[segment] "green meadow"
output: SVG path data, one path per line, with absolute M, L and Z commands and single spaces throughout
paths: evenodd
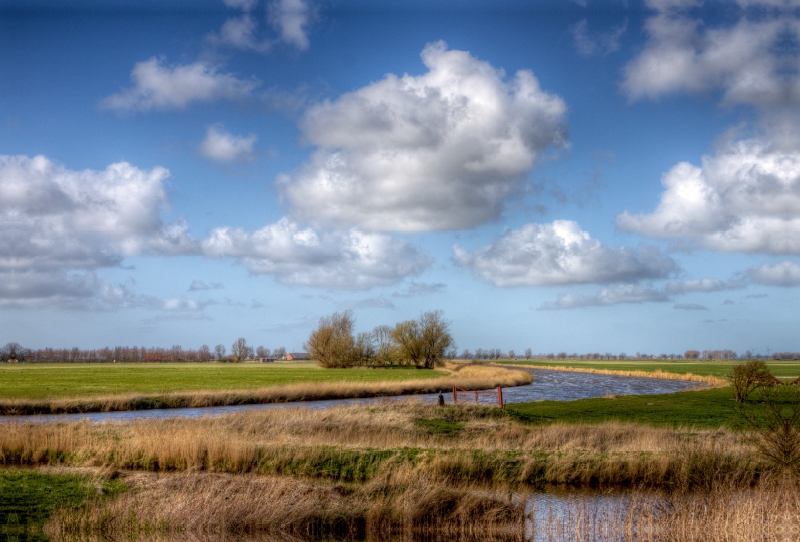
M 300 362 L 267 364 L 247 363 L 211 363 L 115 364 L 40 364 L 0 365 L 0 399 L 40 399 L 44 398 L 105 396 L 119 394 L 158 394 L 182 391 L 250 389 L 289 384 L 335 382 L 365 383 L 434 378 L 443 376 L 443 372 L 417 370 L 412 368 L 348 369 L 321 369 L 313 363 Z

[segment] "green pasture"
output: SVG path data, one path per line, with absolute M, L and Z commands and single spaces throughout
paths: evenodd
M 598 398 L 569 401 L 544 401 L 507 405 L 506 409 L 512 416 L 527 422 L 536 423 L 564 422 L 577 423 L 598 423 L 608 421 L 636 422 L 655 426 L 713 428 L 724 426 L 735 429 L 742 426 L 742 421 L 735 409 L 736 404 L 731 389 L 727 387 L 698 391 L 692 391 L 653 395 L 624 395 L 613 398 Z
M 155 394 L 179 391 L 249 389 L 288 384 L 328 382 L 372 382 L 432 378 L 443 376 L 443 372 L 405 368 L 351 369 L 321 369 L 314 364 L 297 362 L 292 364 L 219 363 L 108 364 L 41 364 L 0 365 L 0 399 L 19 398 L 31 399 L 92 396 L 134 393 Z
M 732 372 L 732 367 L 747 362 L 743 360 L 735 360 L 713 361 L 703 360 L 697 361 L 675 360 L 628 360 L 624 361 L 614 360 L 607 360 L 590 361 L 565 359 L 561 360 L 534 359 L 508 361 L 502 360 L 502 364 L 510 364 L 530 366 L 551 367 L 565 366 L 577 368 L 625 371 L 641 371 L 652 372 L 658 370 L 680 374 L 691 373 L 699 375 L 711 375 L 721 378 Z M 800 361 L 768 361 L 767 365 L 773 375 L 777 377 L 800 377 Z

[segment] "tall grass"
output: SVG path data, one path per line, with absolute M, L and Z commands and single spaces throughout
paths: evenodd
M 136 539 L 188 533 L 196 535 L 251 535 L 260 533 L 333 534 L 360 537 L 379 534 L 384 536 L 401 533 L 448 532 L 452 534 L 471 532 L 523 532 L 525 517 L 525 502 L 521 499 L 511 499 L 505 494 L 467 487 L 453 488 L 414 477 L 413 473 L 402 470 L 357 488 L 348 488 L 280 477 L 237 476 L 199 473 L 139 477 L 131 481 L 132 489 L 110 501 L 57 512 L 46 527 L 48 536 L 61 538 L 92 536 Z
M 470 390 L 523 385 L 533 382 L 529 370 L 512 370 L 496 367 L 451 364 L 446 367 L 452 374 L 438 378 L 398 381 L 376 382 L 338 382 L 291 384 L 244 390 L 233 390 L 174 392 L 156 395 L 126 394 L 89 397 L 38 399 L 0 399 L 0 414 L 7 415 L 32 414 L 53 414 L 136 410 L 170 408 L 188 408 L 350 398 L 377 397 L 430 393 L 448 389 L 454 386 Z
M 537 499 L 531 514 L 535 519 L 532 528 L 535 540 L 544 542 L 557 541 L 634 540 L 642 542 L 710 542 L 794 541 L 800 539 L 800 494 L 796 482 L 774 480 L 745 491 L 721 488 L 708 492 L 682 493 L 646 493 L 636 492 L 618 495 L 575 495 L 557 499 Z
M 367 482 L 406 467 L 419 477 L 454 484 L 477 482 L 489 486 L 518 487 L 540 487 L 550 484 L 578 486 L 619 486 L 685 488 L 710 488 L 720 484 L 749 488 L 765 476 L 772 476 L 775 469 L 759 457 L 745 435 L 724 431 L 658 428 L 626 423 L 525 425 L 510 418 L 499 408 L 464 405 L 439 406 L 413 401 L 340 407 L 322 411 L 300 408 L 247 412 L 212 418 L 141 420 L 124 423 L 96 423 L 0 424 L 0 462 L 8 464 L 94 466 L 151 471 L 201 471 L 221 473 L 252 473 L 300 476 L 340 482 Z M 449 431 L 438 430 L 444 424 Z

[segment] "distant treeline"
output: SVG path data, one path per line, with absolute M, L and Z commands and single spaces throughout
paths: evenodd
M 257 356 L 265 358 L 274 357 L 279 359 L 287 353 L 283 347 L 277 348 L 273 351 L 262 346 L 254 350 L 246 345 L 240 338 L 233 346 L 231 356 L 226 356 L 226 349 L 224 345 L 217 345 L 213 349 L 204 344 L 197 349 L 183 349 L 179 344 L 169 348 L 159 347 L 109 347 L 97 349 L 59 348 L 27 349 L 16 343 L 7 343 L 0 351 L 0 362 L 53 363 L 70 363 L 74 362 L 93 363 L 197 362 L 220 361 L 239 361 Z M 242 343 L 243 348 L 237 348 L 237 343 Z

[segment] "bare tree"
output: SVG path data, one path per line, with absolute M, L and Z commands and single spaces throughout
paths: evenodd
M 309 338 L 303 346 L 320 365 L 328 368 L 352 366 L 355 362 L 355 351 L 356 341 L 353 335 L 353 330 L 355 321 L 351 309 L 341 313 L 337 312 L 330 316 L 320 318 L 317 330 L 313 331 Z
M 794 475 L 800 475 L 800 389 L 794 385 L 773 385 L 760 388 L 758 401 L 738 404 L 736 409 L 753 431 L 752 440 L 759 451 L 768 461 Z
M 256 350 L 257 357 L 260 358 L 266 358 L 270 356 L 270 349 L 266 348 L 263 346 L 258 346 Z
M 250 353 L 250 349 L 247 344 L 245 337 L 240 337 L 232 344 L 232 348 L 231 352 L 234 362 L 240 362 L 247 358 Z
M 465 360 L 470 359 L 470 351 L 467 349 L 463 349 L 461 357 Z
M 203 345 L 199 348 L 198 353 L 198 357 L 199 361 L 209 361 L 211 358 L 211 354 L 210 349 L 208 345 Z
M 731 383 L 734 393 L 734 397 L 737 403 L 744 403 L 752 392 L 759 388 L 773 386 L 781 383 L 775 377 L 771 375 L 765 363 L 760 360 L 753 360 L 734 367 L 732 373 L 725 376 Z
M 276 358 L 281 359 L 286 355 L 286 351 L 285 347 L 278 347 L 280 348 L 276 348 L 273 352 L 273 356 Z
M 525 359 L 530 360 L 528 359 L 532 359 L 532 350 L 531 348 L 527 348 L 525 351 Z
M 512 349 L 511 351 L 510 349 L 508 353 L 509 359 L 514 360 L 516 359 L 516 354 L 514 350 Z
M 220 360 L 224 358 L 226 354 L 226 348 L 223 344 L 219 344 L 215 346 L 214 350 L 215 356 L 217 360 Z
M 375 348 L 374 363 L 378 365 L 391 365 L 397 363 L 397 353 L 395 345 L 392 338 L 392 328 L 386 325 L 382 325 L 373 329 L 372 336 Z
M 422 314 L 417 321 L 409 321 L 398 323 L 392 333 L 392 337 L 397 346 L 400 357 L 409 363 L 424 368 L 431 369 L 444 358 L 446 350 L 455 344 L 449 332 L 449 322 L 444 321 L 442 311 L 430 311 Z

